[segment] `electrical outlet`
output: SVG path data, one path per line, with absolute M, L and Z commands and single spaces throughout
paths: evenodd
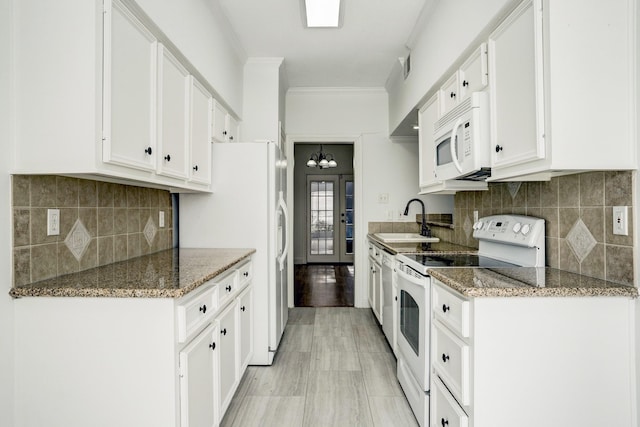
M 621 235 L 628 236 L 628 211 L 627 206 L 613 206 L 613 234 L 617 235 Z
M 60 209 L 47 209 L 47 236 L 57 235 L 61 234 L 60 233 Z
M 383 204 L 387 204 L 389 201 L 389 197 L 388 193 L 379 193 L 378 198 L 378 203 Z
M 473 222 L 476 223 L 478 222 L 479 218 L 479 212 L 476 210 L 474 210 L 473 213 Z
M 164 211 L 159 211 L 159 227 L 161 228 L 165 227 L 165 218 Z

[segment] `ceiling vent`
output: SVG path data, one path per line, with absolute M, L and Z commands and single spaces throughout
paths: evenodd
M 410 53 L 404 60 L 402 66 L 403 64 L 403 75 L 405 80 L 406 80 L 410 73 L 411 69 L 411 58 Z

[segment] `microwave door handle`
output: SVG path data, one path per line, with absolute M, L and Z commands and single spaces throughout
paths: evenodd
M 453 162 L 458 171 L 458 172 L 462 173 L 462 168 L 459 162 L 457 155 L 456 144 L 457 146 L 457 131 L 462 123 L 462 118 L 458 118 L 453 127 L 451 135 L 451 140 L 450 147 L 452 159 Z

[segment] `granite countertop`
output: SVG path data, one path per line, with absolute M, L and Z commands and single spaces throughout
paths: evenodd
M 369 239 L 382 247 L 394 255 L 400 253 L 446 253 L 469 254 L 473 254 L 477 253 L 477 249 L 469 247 L 441 241 L 436 243 L 429 243 L 424 247 L 419 243 L 386 243 L 376 238 L 374 234 L 371 233 L 367 235 Z
M 11 288 L 10 295 L 14 297 L 111 297 L 128 298 L 132 297 L 151 298 L 180 298 L 254 253 L 256 249 L 191 249 L 181 248 L 167 250 L 127 260 L 18 287 Z
M 514 268 L 434 268 L 426 270 L 432 277 L 439 280 L 464 296 L 473 297 L 563 297 L 603 296 L 619 296 L 633 298 L 638 298 L 638 291 L 636 287 L 603 280 L 551 268 L 518 267 Z

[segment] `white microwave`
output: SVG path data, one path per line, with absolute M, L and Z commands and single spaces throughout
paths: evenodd
M 491 175 L 490 160 L 490 136 L 489 101 L 487 92 L 474 92 L 457 106 L 438 120 L 434 126 L 435 160 L 435 169 L 437 180 L 444 181 L 458 179 L 480 181 L 484 180 Z

